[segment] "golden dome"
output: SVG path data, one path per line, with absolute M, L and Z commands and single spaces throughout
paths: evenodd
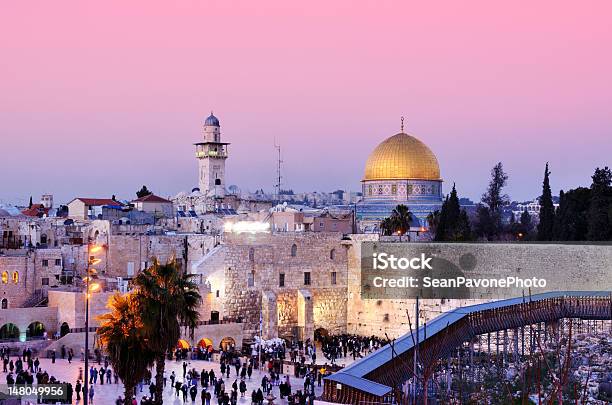
M 438 162 L 436 157 L 430 149 L 422 142 L 413 136 L 403 133 L 398 133 L 379 144 L 370 155 L 366 163 L 364 181 L 375 180 L 407 179 L 422 180 L 440 180 L 440 171 Z

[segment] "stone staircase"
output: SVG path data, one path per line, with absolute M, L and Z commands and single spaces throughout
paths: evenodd
M 44 292 L 43 290 L 35 290 L 34 294 L 23 303 L 21 307 L 23 308 L 42 307 L 43 307 L 47 306 L 48 302 L 48 298 Z
M 198 261 L 192 264 L 191 269 L 191 274 L 201 274 L 204 279 L 213 272 L 223 267 L 225 262 L 225 258 L 224 245 L 219 244 L 212 249 Z

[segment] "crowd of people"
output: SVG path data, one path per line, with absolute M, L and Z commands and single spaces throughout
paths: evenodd
M 11 357 L 10 349 L 7 346 L 0 348 L 0 356 L 2 360 L 3 368 L 3 373 L 6 373 L 6 385 L 9 386 L 19 385 L 32 386 L 35 380 L 37 385 L 44 384 L 63 384 L 66 388 L 66 395 L 67 401 L 72 402 L 75 391 L 71 383 L 58 380 L 40 367 L 40 361 L 38 357 L 34 357 L 30 348 L 25 348 L 22 352 Z M 55 400 L 38 398 L 38 403 L 55 403 Z
M 321 348 L 325 358 L 329 360 L 334 365 L 340 358 L 346 358 L 350 355 L 354 360 L 370 353 L 387 344 L 387 340 L 372 336 L 367 337 L 348 334 L 330 336 L 321 335 L 317 337 L 321 344 Z
M 315 397 L 315 387 L 321 387 L 323 379 L 338 360 L 350 356 L 355 359 L 376 350 L 388 342 L 373 336 L 367 337 L 346 334 L 331 336 L 316 334 L 315 339 L 320 343 L 320 349 L 311 339 L 289 343 L 281 339 L 266 341 L 257 340 L 250 350 L 240 353 L 231 344 L 219 351 L 217 356 L 211 347 L 189 349 L 179 348 L 169 357 L 181 365 L 182 372 L 165 374 L 163 380 L 164 389 L 171 390 L 173 395 L 186 403 L 200 403 L 204 405 L 236 405 L 240 399 L 250 399 L 251 405 L 261 405 L 276 398 L 273 391 L 291 405 L 312 405 Z M 1 356 L 7 384 L 39 384 L 62 383 L 42 368 L 39 359 L 27 348 L 19 355 L 11 357 L 7 348 L 0 348 Z M 86 395 L 90 403 L 94 403 L 96 387 L 106 384 L 120 384 L 120 379 L 99 350 L 88 372 L 89 388 L 83 385 L 83 369 L 79 367 L 79 374 L 75 384 L 66 383 L 70 404 L 75 396 L 77 403 Z M 133 405 L 138 405 L 136 394 L 143 394 L 140 405 L 153 404 L 156 387 L 150 370 L 136 388 L 131 400 Z M 220 371 L 193 368 L 189 362 L 193 359 L 211 361 L 218 358 Z M 59 356 L 71 362 L 74 355 L 73 351 L 62 346 Z M 255 369 L 262 372 L 255 374 L 258 378 L 255 389 L 248 389 L 247 382 L 251 382 Z M 324 358 L 331 364 L 317 365 L 317 350 L 322 351 Z M 289 369 L 293 369 L 292 376 L 303 380 L 297 387 L 289 374 Z M 116 405 L 125 404 L 123 397 L 117 397 Z M 50 356 L 53 364 L 57 361 L 53 351 Z

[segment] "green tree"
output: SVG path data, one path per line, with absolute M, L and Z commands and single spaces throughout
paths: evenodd
M 603 169 L 597 168 L 592 178 L 591 193 L 591 197 L 588 215 L 588 240 L 595 241 L 602 241 L 612 239 L 612 223 L 610 220 L 610 206 L 612 203 L 612 172 L 607 166 Z
M 380 225 L 381 230 L 384 235 L 390 235 L 400 233 L 398 234 L 403 235 L 409 231 L 413 216 L 408 207 L 405 205 L 400 204 L 394 208 L 390 216 L 382 221 Z
M 542 194 L 539 199 L 540 206 L 539 217 L 539 222 L 537 228 L 537 239 L 540 241 L 549 241 L 553 239 L 554 216 L 555 212 L 549 180 L 549 175 L 550 175 L 548 163 L 546 163 L 543 184 Z
M 189 332 L 189 336 L 193 339 L 193 333 L 199 319 L 199 309 L 201 298 L 197 286 L 192 280 L 194 275 L 183 273 L 175 259 L 163 265 L 154 260 L 153 265 L 139 273 L 134 280 L 137 298 L 142 309 L 142 320 L 145 333 L 150 347 L 155 353 L 156 372 L 155 383 L 156 392 L 155 397 L 156 403 L 162 403 L 163 377 L 165 366 L 166 353 L 171 352 L 176 346 L 181 335 L 181 327 Z
M 591 197 L 591 188 L 580 187 L 564 193 L 561 189 L 560 194 L 559 206 L 555 215 L 555 222 L 553 230 L 555 240 L 566 241 L 584 241 L 587 239 L 588 227 L 588 215 Z
M 137 198 L 141 198 L 152 194 L 152 193 L 144 184 L 141 189 L 136 193 L 137 197 Z
M 438 230 L 440 224 L 441 214 L 440 210 L 435 210 L 434 212 L 430 212 L 427 217 L 427 222 L 429 230 L 434 236 L 437 234 Z
M 482 204 L 477 210 L 477 232 L 479 236 L 483 236 L 489 239 L 494 237 L 498 237 L 502 230 L 502 208 L 509 203 L 509 199 L 508 195 L 503 193 L 503 188 L 507 185 L 508 175 L 504 172 L 502 163 L 498 162 L 491 170 L 491 178 L 486 192 L 482 195 L 481 200 Z
M 32 208 L 33 202 L 32 196 L 31 195 L 29 199 L 29 203 L 28 207 L 29 209 Z
M 533 229 L 533 225 L 531 216 L 527 210 L 524 210 L 520 218 L 520 233 L 521 233 L 526 237 L 531 234 L 531 233 Z
M 435 234 L 434 240 L 439 241 L 465 241 L 470 239 L 471 233 L 471 227 L 465 210 L 461 210 L 455 184 L 454 183 L 451 192 L 444 202 L 439 217 L 439 222 Z
M 109 313 L 100 316 L 101 324 L 97 331 L 100 341 L 105 348 L 111 365 L 124 384 L 125 405 L 131 404 L 136 384 L 144 378 L 146 372 L 154 363 L 155 353 L 148 347 L 140 316 L 142 312 L 133 294 L 122 295 L 118 293 L 109 299 Z

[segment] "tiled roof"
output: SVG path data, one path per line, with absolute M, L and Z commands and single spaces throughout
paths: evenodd
M 149 195 L 144 196 L 132 201 L 133 202 L 142 202 L 161 203 L 172 203 L 172 202 L 168 200 L 150 193 Z
M 31 207 L 27 209 L 22 211 L 22 214 L 28 216 L 32 217 L 36 217 L 40 214 L 48 214 L 49 210 L 49 208 L 45 208 L 42 204 L 32 204 L 32 206 Z
M 81 201 L 85 204 L 91 206 L 101 206 L 105 205 L 116 206 L 121 206 L 122 204 L 117 201 L 111 199 L 89 198 L 82 198 L 78 197 L 80 198 L 76 198 L 72 201 L 77 200 Z

